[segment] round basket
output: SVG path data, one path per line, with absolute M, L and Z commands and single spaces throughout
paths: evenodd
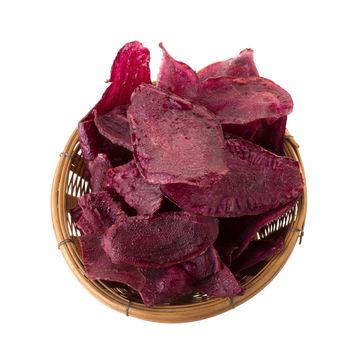
M 68 141 L 64 150 L 61 154 L 54 177 L 51 195 L 51 208 L 53 225 L 59 248 L 71 269 L 80 282 L 97 298 L 108 306 L 125 314 L 150 321 L 171 323 L 195 321 L 217 315 L 233 308 L 245 302 L 264 288 L 277 274 L 286 262 L 293 250 L 297 241 L 301 242 L 306 214 L 306 185 L 304 171 L 297 144 L 292 136 L 287 131 L 285 139 L 284 150 L 286 155 L 299 161 L 300 166 L 304 179 L 304 194 L 297 203 L 295 207 L 277 220 L 264 227 L 257 235 L 257 240 L 277 231 L 285 238 L 285 250 L 277 256 L 262 264 L 257 265 L 237 277 L 240 283 L 245 289 L 244 295 L 231 298 L 209 298 L 205 295 L 197 293 L 173 303 L 150 308 L 145 306 L 136 292 L 124 285 L 96 280 L 89 280 L 85 273 L 78 241 L 79 231 L 73 226 L 68 210 L 75 206 L 78 197 L 90 191 L 90 184 L 84 175 L 85 170 L 79 144 L 77 130 L 75 130 Z

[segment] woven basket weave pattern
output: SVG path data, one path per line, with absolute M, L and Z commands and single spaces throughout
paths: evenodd
M 73 224 L 68 213 L 69 209 L 75 206 L 78 197 L 91 191 L 90 185 L 85 174 L 85 169 L 78 140 L 78 136 L 75 130 L 62 153 L 58 164 L 53 183 L 51 198 L 51 205 L 53 224 L 59 247 L 71 269 L 87 289 L 100 300 L 109 306 L 117 310 L 133 316 L 148 320 L 162 322 L 182 322 L 198 320 L 224 312 L 244 302 L 264 288 L 273 278 L 283 266 L 291 253 L 298 239 L 302 237 L 306 211 L 306 184 L 305 193 L 295 206 L 279 219 L 271 223 L 258 232 L 256 238 L 260 239 L 274 233 L 284 235 L 286 247 L 283 253 L 267 262 L 260 264 L 237 276 L 245 291 L 245 295 L 232 298 L 221 298 L 211 299 L 201 293 L 196 293 L 178 300 L 174 303 L 162 305 L 152 309 L 145 307 L 142 303 L 140 296 L 133 290 L 121 284 L 98 281 L 92 281 L 87 278 L 82 261 L 80 247 L 77 238 L 80 234 Z M 297 145 L 293 138 L 287 133 L 284 150 L 287 155 L 299 161 L 303 175 L 304 173 Z

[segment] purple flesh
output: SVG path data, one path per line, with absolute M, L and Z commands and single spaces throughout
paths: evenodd
M 142 84 L 135 91 L 132 98 L 132 102 L 127 113 L 130 122 L 134 147 L 134 158 L 141 173 L 149 182 L 158 184 L 173 183 L 181 182 L 203 186 L 208 185 L 218 180 L 228 171 L 225 161 L 225 144 L 221 127 L 216 117 L 204 108 L 193 104 L 175 95 L 163 91 L 151 85 Z
M 119 203 L 115 202 L 109 194 L 105 192 L 100 192 L 96 193 L 87 194 L 78 198 L 78 205 L 81 210 L 81 214 L 75 223 L 76 227 L 80 230 L 83 235 L 100 235 L 110 226 L 124 219 L 126 216 L 122 210 Z
M 198 283 L 194 285 L 194 289 L 206 294 L 210 297 L 233 297 L 242 293 L 243 291 L 236 279 L 230 270 L 226 266 L 222 266 L 224 267 L 218 272 L 212 275 Z
M 114 225 L 107 230 L 103 238 L 103 247 L 114 263 L 124 263 L 146 268 L 150 267 L 155 268 L 170 266 L 197 257 L 203 253 L 213 244 L 217 237 L 218 233 L 218 223 L 217 219 L 193 215 L 181 212 L 165 213 L 156 215 L 150 218 L 131 217 Z
M 231 270 L 235 273 L 242 271 L 251 267 L 259 263 L 267 260 L 280 253 L 284 250 L 285 244 L 284 240 L 281 236 L 276 239 L 271 239 L 267 238 L 265 239 L 255 240 L 250 243 L 245 251 L 236 259 L 232 262 L 231 266 Z
M 229 76 L 235 78 L 258 77 L 259 74 L 255 65 L 253 57 L 253 50 L 249 49 L 244 49 L 246 50 L 241 51 L 238 57 L 232 58 L 225 61 L 213 63 L 206 67 L 202 69 L 198 72 L 198 76 L 199 80 L 203 81 L 209 78 L 214 78 L 224 76 Z
M 108 256 L 101 247 L 101 241 L 99 237 L 94 235 L 85 236 L 79 237 L 80 246 L 82 247 L 84 265 L 89 279 L 93 280 L 98 279 L 103 279 L 103 280 L 119 282 L 127 285 L 136 290 L 141 290 L 146 281 L 144 275 L 136 268 L 129 265 L 113 264 Z
M 220 219 L 219 230 L 219 236 L 215 244 L 215 246 L 225 264 L 230 267 L 232 263 L 232 261 L 242 254 L 256 235 L 258 231 L 268 224 L 282 216 L 295 206 L 296 201 L 293 201 L 281 207 L 276 208 L 268 212 L 253 216 L 246 216 L 235 218 Z
M 235 217 L 247 215 L 257 215 L 282 206 L 299 197 L 303 192 L 303 181 L 298 162 L 287 157 L 280 157 L 250 142 L 238 138 L 227 141 L 228 152 L 227 163 L 230 169 L 229 173 L 220 180 L 208 187 L 201 187 L 184 184 L 167 184 L 161 186 L 162 192 L 179 207 L 186 211 L 197 214 L 216 217 Z
M 91 175 L 90 182 L 91 188 L 93 193 L 101 191 L 103 188 L 102 186 L 105 179 L 107 170 L 112 167 L 111 163 L 108 158 L 105 154 L 98 154 L 96 158 L 88 163 L 89 170 Z
M 122 109 L 118 106 L 108 113 L 103 115 L 96 114 L 94 121 L 99 133 L 105 137 L 113 143 L 123 147 L 131 151 L 133 150 L 131 141 L 129 123 L 126 117 L 126 113 L 124 110 L 124 105 Z
M 163 56 L 159 73 L 157 79 L 157 86 L 180 96 L 184 98 L 193 99 L 197 95 L 197 91 L 199 86 L 199 80 L 195 71 L 186 64 L 182 62 L 177 61 L 171 57 L 162 44 L 158 46 L 160 46 L 163 52 Z
M 163 197 L 158 184 L 156 185 L 149 183 L 142 177 L 137 168 L 134 161 L 131 161 L 130 163 L 114 168 L 108 170 L 105 176 L 106 180 L 104 184 L 104 188 L 111 188 L 124 198 L 125 202 L 137 210 L 138 215 L 152 215 L 159 210 Z
M 172 266 L 167 268 L 157 269 L 141 269 L 142 272 L 146 278 L 146 282 L 143 288 L 139 291 L 145 305 L 149 307 L 173 301 L 180 297 L 190 294 L 193 290 L 192 285 L 192 280 L 188 274 L 179 266 Z

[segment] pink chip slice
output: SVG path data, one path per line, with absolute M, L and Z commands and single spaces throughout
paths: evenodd
M 209 78 L 214 78 L 222 76 L 230 76 L 234 78 L 259 77 L 259 74 L 254 62 L 253 53 L 253 49 L 246 49 L 240 52 L 239 56 L 224 61 L 213 63 L 202 69 L 198 73 L 198 79 L 202 81 Z
M 128 110 L 127 114 L 130 121 L 135 161 L 142 175 L 151 183 L 160 184 L 181 182 L 203 186 L 213 183 L 222 177 L 228 170 L 225 159 L 225 144 L 220 124 L 217 118 L 205 108 L 194 104 L 186 100 L 148 84 L 141 84 L 135 91 L 132 98 L 132 102 Z

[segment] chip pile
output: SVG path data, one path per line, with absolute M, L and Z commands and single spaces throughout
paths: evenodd
M 269 237 L 258 240 L 254 239 L 258 230 L 290 210 L 303 192 L 303 182 L 298 163 L 282 154 L 287 115 L 292 111 L 293 102 L 289 93 L 270 80 L 260 77 L 253 59 L 253 50 L 243 50 L 238 57 L 212 64 L 197 72 L 187 65 L 172 58 L 161 43 L 163 57 L 156 85 L 151 83 L 149 64 L 150 52 L 137 41 L 127 44 L 119 51 L 111 69 L 110 84 L 99 102 L 77 125 L 82 154 L 91 184 L 91 193 L 80 197 L 76 206 L 70 210 L 72 221 L 82 234 L 79 238 L 86 272 L 89 278 L 117 282 L 127 285 L 139 293 L 145 305 L 149 307 L 170 302 L 194 292 L 200 292 L 212 297 L 231 297 L 245 293 L 236 278 L 237 274 L 283 251 L 285 242 L 282 237 Z

